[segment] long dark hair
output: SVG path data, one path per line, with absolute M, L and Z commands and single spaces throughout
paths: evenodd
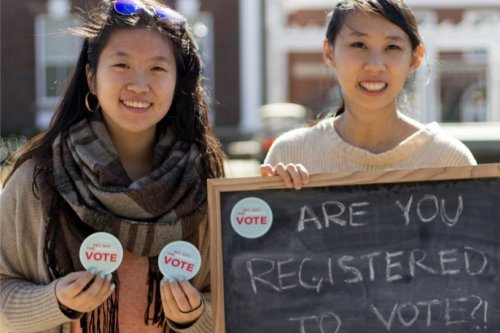
M 408 35 L 413 51 L 422 43 L 422 39 L 419 33 L 417 23 L 414 14 L 409 6 L 401 0 L 340 0 L 331 14 L 326 33 L 326 39 L 329 45 L 333 47 L 338 34 L 342 28 L 349 14 L 357 12 L 380 15 L 403 30 Z M 340 104 L 328 115 L 339 115 L 344 112 L 345 108 L 343 99 Z
M 156 133 L 157 138 L 166 131 L 167 127 L 172 128 L 180 140 L 196 143 L 200 148 L 204 156 L 203 161 L 207 178 L 218 178 L 224 176 L 223 162 L 224 154 L 209 124 L 208 116 L 209 108 L 208 100 L 203 85 L 203 64 L 198 52 L 198 48 L 187 23 L 179 24 L 166 20 L 158 19 L 150 9 L 166 6 L 155 0 L 140 0 L 146 7 L 139 14 L 127 16 L 116 13 L 113 7 L 113 1 L 103 0 L 83 17 L 85 24 L 81 28 L 71 31 L 84 39 L 74 72 L 56 109 L 49 125 L 48 130 L 32 138 L 25 146 L 8 160 L 13 167 L 6 181 L 23 162 L 33 157 L 50 157 L 52 153 L 52 143 L 58 135 L 67 131 L 69 127 L 92 114 L 85 108 L 85 97 L 89 92 L 85 68 L 89 64 L 91 72 L 95 73 L 101 52 L 106 46 L 113 32 L 120 29 L 131 29 L 144 28 L 157 32 L 172 41 L 177 69 L 177 79 L 175 92 L 171 107 L 166 116 L 157 124 Z

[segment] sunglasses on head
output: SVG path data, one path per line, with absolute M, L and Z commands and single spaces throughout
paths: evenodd
M 116 0 L 114 3 L 114 8 L 117 13 L 128 16 L 133 15 L 139 14 L 142 10 L 146 9 L 146 5 L 138 0 Z M 167 20 L 174 23 L 179 25 L 183 25 L 187 20 L 179 13 L 170 8 L 166 7 L 158 7 L 156 8 L 151 8 L 154 12 L 157 17 L 161 20 Z

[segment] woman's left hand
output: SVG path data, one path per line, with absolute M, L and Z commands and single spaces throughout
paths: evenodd
M 278 163 L 274 166 L 268 164 L 264 164 L 260 166 L 260 172 L 261 176 L 265 177 L 272 176 L 280 176 L 283 180 L 287 188 L 294 188 L 299 191 L 303 186 L 309 184 L 309 172 L 302 164 L 298 164 L 290 163 L 286 165 L 282 163 Z
M 188 324 L 197 320 L 202 314 L 204 310 L 204 303 L 202 295 L 192 286 L 190 282 L 185 280 L 185 281 L 164 282 L 160 288 L 163 308 L 167 318 L 173 322 L 180 324 Z

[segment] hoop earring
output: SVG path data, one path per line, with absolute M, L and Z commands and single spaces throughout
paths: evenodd
M 88 111 L 93 113 L 98 111 L 98 110 L 100 106 L 98 101 L 95 109 L 92 109 L 90 106 L 89 100 L 90 90 L 86 95 L 84 100 L 85 106 L 86 107 Z

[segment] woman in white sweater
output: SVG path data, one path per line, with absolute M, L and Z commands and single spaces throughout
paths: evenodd
M 459 141 L 445 134 L 436 123 L 424 125 L 402 114 L 398 109 L 398 98 L 405 85 L 408 76 L 417 70 L 424 56 L 424 49 L 414 16 L 410 8 L 401 0 L 341 0 L 332 13 L 323 44 L 323 54 L 326 65 L 335 70 L 344 102 L 327 117 L 312 127 L 293 130 L 279 137 L 272 146 L 260 170 L 263 176 L 281 175 L 287 187 L 299 189 L 309 181 L 309 174 L 390 169 L 470 165 L 477 164 L 471 152 Z

